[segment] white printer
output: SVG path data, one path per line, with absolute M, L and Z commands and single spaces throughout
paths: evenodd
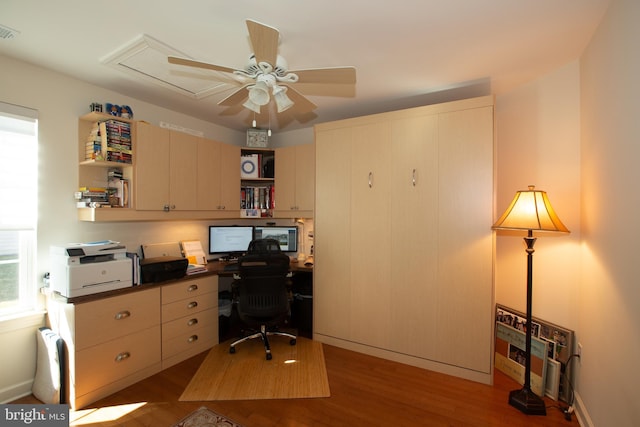
M 52 290 L 68 298 L 82 296 L 112 290 L 124 288 L 132 286 L 132 259 L 126 256 L 126 247 L 117 242 L 105 241 L 86 243 L 76 243 L 65 246 L 52 246 L 50 250 L 51 260 L 50 285 Z

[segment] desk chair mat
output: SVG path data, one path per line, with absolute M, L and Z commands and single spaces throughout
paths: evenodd
M 267 360 L 263 357 L 264 349 L 261 339 L 244 342 L 236 354 L 229 354 L 229 346 L 232 340 L 221 343 L 213 347 L 184 391 L 179 400 L 185 401 L 253 400 L 330 397 L 330 391 L 324 358 L 322 343 L 299 337 L 296 346 L 291 346 L 288 339 L 275 336 L 271 342 L 273 360 Z

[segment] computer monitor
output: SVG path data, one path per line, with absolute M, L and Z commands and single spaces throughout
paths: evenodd
M 256 226 L 254 229 L 254 239 L 269 238 L 274 239 L 278 241 L 283 252 L 297 252 L 298 230 L 297 226 Z
M 242 254 L 246 252 L 250 243 L 253 238 L 253 226 L 209 226 L 209 254 L 228 254 L 233 256 Z

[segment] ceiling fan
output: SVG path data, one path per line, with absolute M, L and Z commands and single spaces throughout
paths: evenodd
M 249 36 L 253 50 L 248 63 L 244 69 L 239 69 L 223 66 L 172 56 L 168 56 L 169 63 L 207 69 L 225 73 L 231 73 L 242 78 L 244 85 L 219 102 L 218 105 L 231 107 L 241 103 L 245 108 L 260 114 L 260 108 L 270 102 L 273 96 L 278 114 L 291 108 L 293 113 L 306 114 L 318 107 L 292 86 L 298 83 L 304 83 L 353 85 L 356 81 L 356 71 L 354 67 L 340 67 L 294 70 L 289 70 L 286 61 L 278 53 L 279 30 L 252 20 L 246 20 Z

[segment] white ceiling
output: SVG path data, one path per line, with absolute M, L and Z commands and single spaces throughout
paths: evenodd
M 281 38 L 279 52 L 287 61 L 290 69 L 356 66 L 357 81 L 353 97 L 329 96 L 338 93 L 335 87 L 305 87 L 305 93 L 319 107 L 308 117 L 293 117 L 287 112 L 271 117 L 271 129 L 285 131 L 311 126 L 316 123 L 472 96 L 502 93 L 578 58 L 590 39 L 611 0 L 400 0 L 392 1 L 350 0 L 274 0 L 270 1 L 248 0 L 112 0 L 101 2 L 81 0 L 0 0 L 0 25 L 19 31 L 16 37 L 0 40 L 0 53 L 51 69 L 117 92 L 234 129 L 243 130 L 250 126 L 254 113 L 242 108 L 223 108 L 215 105 L 237 87 L 232 79 L 222 79 L 221 73 L 186 68 L 166 63 L 160 54 L 158 73 L 177 79 L 199 96 L 186 95 L 102 63 L 144 35 L 195 60 L 243 69 L 251 51 L 245 19 L 252 19 L 279 29 Z M 266 129 L 268 119 L 265 113 L 257 125 Z

